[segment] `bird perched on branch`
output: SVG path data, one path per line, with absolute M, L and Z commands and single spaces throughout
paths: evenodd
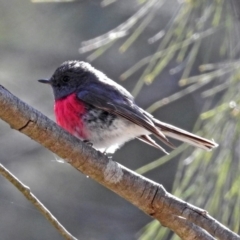
M 155 142 L 149 135 L 153 134 L 165 144 L 174 149 L 174 146 L 167 137 L 173 138 L 190 144 L 205 150 L 210 150 L 218 146 L 215 142 L 208 140 L 166 123 L 159 121 L 136 104 L 132 95 L 124 88 L 109 78 L 99 70 L 97 70 L 88 63 L 80 61 L 67 61 L 58 67 L 50 79 L 40 79 L 39 82 L 48 84 L 52 87 L 55 100 L 54 110 L 57 123 L 66 130 L 83 141 L 90 142 L 94 148 L 107 153 L 114 153 L 116 149 L 129 140 L 136 138 L 167 153 L 164 148 Z

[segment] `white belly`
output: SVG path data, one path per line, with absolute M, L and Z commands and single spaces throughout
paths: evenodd
M 109 153 L 113 153 L 122 145 L 126 142 L 142 135 L 148 135 L 149 133 L 148 131 L 141 127 L 128 121 L 128 120 L 119 117 L 114 120 L 110 126 L 106 126 L 99 127 L 101 126 L 95 127 L 97 126 L 88 126 L 88 139 L 93 145 L 93 147 L 101 151 L 103 151 Z

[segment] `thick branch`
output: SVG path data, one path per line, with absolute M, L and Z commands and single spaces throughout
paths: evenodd
M 148 179 L 129 170 L 88 146 L 73 136 L 69 134 L 49 119 L 36 110 L 21 101 L 5 89 L 0 86 L 0 118 L 9 123 L 12 128 L 20 131 L 41 144 L 64 159 L 74 167 L 116 193 L 130 202 L 149 215 L 159 220 L 164 226 L 168 227 L 178 234 L 183 239 L 212 239 L 216 237 L 220 239 L 227 239 L 240 240 L 240 237 L 223 226 L 218 222 L 209 216 L 207 212 L 185 202 L 171 195 L 160 185 Z M 212 237 L 201 229 L 203 228 L 214 236 Z

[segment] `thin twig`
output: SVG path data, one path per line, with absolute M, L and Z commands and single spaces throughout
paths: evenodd
M 0 165 L 0 174 L 3 176 L 17 188 L 33 205 L 38 209 L 51 224 L 55 227 L 64 238 L 68 240 L 77 240 L 77 238 L 76 238 L 69 233 L 64 227 L 53 215 L 40 201 L 31 191 L 29 187 L 25 185 L 15 176 L 7 169 L 1 164 Z

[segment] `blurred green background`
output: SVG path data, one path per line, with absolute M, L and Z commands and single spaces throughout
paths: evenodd
M 239 25 L 240 7 L 237 0 L 226 1 L 222 0 L 184 1 L 167 0 L 127 1 L 94 1 L 52 2 L 8 1 L 0 0 L 0 83 L 18 97 L 54 120 L 52 90 L 38 83 L 37 79 L 49 77 L 64 60 L 79 60 L 90 61 L 94 66 L 125 87 L 136 97 L 136 102 L 159 119 L 214 140 L 220 144 L 219 148 L 209 153 L 182 145 L 169 156 L 165 156 L 159 151 L 136 140 L 125 145 L 114 155 L 113 159 L 130 168 L 163 185 L 166 189 L 179 197 L 207 210 L 211 214 L 234 231 L 239 232 L 240 195 L 239 187 L 240 183 L 239 98 L 239 60 L 240 38 Z M 7 124 L 0 121 L 0 161 L 6 167 L 30 188 L 33 192 L 72 234 L 79 239 L 100 240 L 155 239 L 177 239 L 173 235 L 129 203 L 80 173 L 38 144 L 16 131 L 11 130 Z M 60 235 L 30 203 L 8 182 L 0 176 L 0 240 L 15 239 L 24 240 L 33 239 L 63 239 Z

